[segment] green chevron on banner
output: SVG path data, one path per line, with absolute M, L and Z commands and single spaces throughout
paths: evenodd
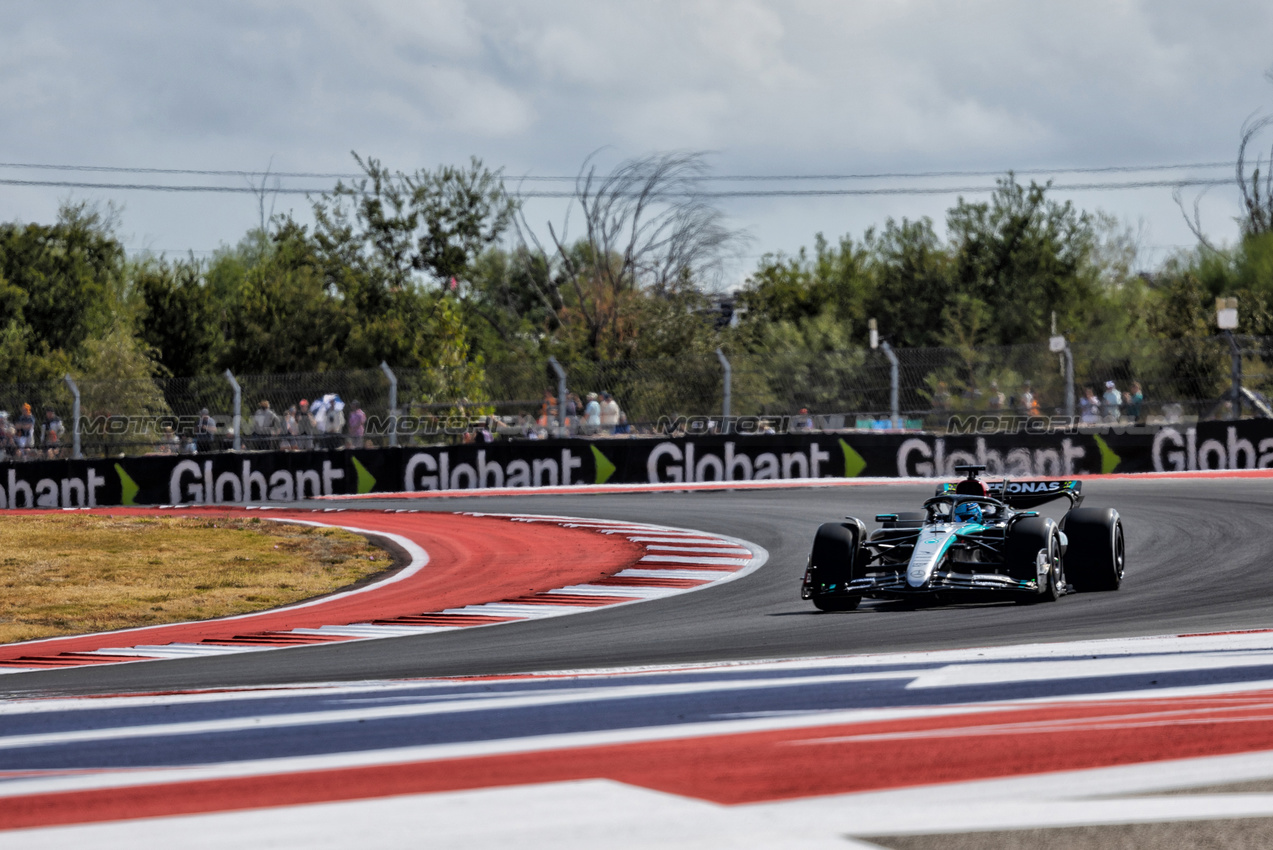
M 121 505 L 131 506 L 135 504 L 135 498 L 138 493 L 140 488 L 134 481 L 125 471 L 120 464 L 116 463 L 114 467 L 119 477 L 121 485 Z
M 616 470 L 616 466 L 604 455 L 600 451 L 595 445 L 590 446 L 594 458 L 595 470 L 595 484 L 599 485 L 606 483 Z
M 1101 474 L 1111 474 L 1121 461 L 1121 457 L 1112 451 L 1104 439 L 1101 436 L 1093 434 L 1093 438 L 1096 443 L 1100 453 L 1101 459 Z
M 863 457 L 856 451 L 843 439 L 839 439 L 839 444 L 843 454 L 845 466 L 845 477 L 850 478 L 857 477 L 865 468 L 867 464 Z
M 370 492 L 373 490 L 376 480 L 359 460 L 355 457 L 350 456 L 357 475 L 357 493 L 362 494 Z

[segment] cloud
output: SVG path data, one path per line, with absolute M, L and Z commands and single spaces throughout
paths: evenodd
M 907 0 L 847 3 L 836 0 L 652 0 L 640 4 L 558 0 L 511 4 L 497 0 L 371 0 L 365 3 L 232 1 L 215 4 L 125 2 L 24 4 L 7 10 L 0 48 L 0 160 L 50 160 L 99 164 L 260 168 L 273 159 L 275 169 L 348 170 L 351 148 L 406 170 L 479 157 L 512 173 L 573 173 L 587 154 L 603 148 L 615 159 L 669 149 L 709 149 L 722 171 L 766 173 L 1095 165 L 1219 159 L 1233 156 L 1242 119 L 1273 104 L 1267 32 L 1273 31 L 1273 6 L 1251 0 L 1202 5 L 1182 0 L 1055 0 L 1051 2 Z M 761 250 L 767 233 L 812 232 L 870 223 L 901 207 L 931 212 L 951 199 L 838 202 L 843 213 L 826 222 L 828 205 L 784 205 L 782 228 L 772 224 L 779 204 L 734 206 L 755 224 Z M 173 221 L 172 205 L 132 194 L 127 219 L 159 242 L 205 248 L 237 237 L 229 232 L 207 233 L 210 218 Z M 1166 192 L 1131 196 L 1112 205 L 1134 211 L 1142 203 L 1154 221 L 1177 215 Z M 0 195 L 0 217 L 24 216 L 31 195 Z

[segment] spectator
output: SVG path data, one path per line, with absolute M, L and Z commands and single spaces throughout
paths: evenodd
M 596 391 L 587 393 L 587 403 L 584 410 L 584 417 L 585 433 L 590 435 L 595 434 L 599 431 L 601 422 L 601 410 Z
M 565 433 L 569 435 L 578 431 L 577 422 L 578 413 L 580 406 L 579 399 L 576 393 L 568 393 L 566 397 L 565 408 Z
M 351 404 L 351 411 L 347 420 L 349 436 L 349 444 L 351 448 L 363 448 L 365 439 L 366 414 L 362 409 L 359 401 L 355 399 Z
M 345 425 L 344 403 L 337 394 L 326 394 L 310 408 L 310 414 L 315 424 L 315 432 L 321 435 L 317 442 L 321 449 L 334 449 L 343 445 L 343 433 Z
M 990 381 L 990 391 L 987 397 L 988 409 L 995 413 L 1002 411 L 1006 403 L 1006 399 L 1005 395 L 1000 389 L 996 380 Z
M 1141 387 L 1138 381 L 1132 381 L 1129 387 L 1129 391 L 1124 394 L 1125 412 L 1127 419 L 1134 424 L 1140 421 L 1144 397 Z
M 15 430 L 13 424 L 10 420 L 8 411 L 0 411 L 0 460 L 14 457 L 15 447 L 14 438 Z
M 179 447 L 179 439 L 171 425 L 164 425 L 162 435 L 159 443 L 156 447 L 156 452 L 160 454 L 174 454 L 178 453 Z
M 216 440 L 217 426 L 214 418 L 210 416 L 209 411 L 206 407 L 200 410 L 200 416 L 196 428 L 196 448 L 198 452 L 208 452 L 212 450 Z
M 813 420 L 809 413 L 807 408 L 801 408 L 794 424 L 797 431 L 812 431 L 814 427 Z
M 282 427 L 282 439 L 280 445 L 281 450 L 289 451 L 296 450 L 298 446 L 298 441 L 297 437 L 299 430 L 297 415 L 297 407 L 293 405 L 288 408 L 285 414 Z
M 308 399 L 301 399 L 298 404 L 297 419 L 297 428 L 296 449 L 306 451 L 313 449 L 313 438 L 316 431 L 316 424 L 310 412 Z
M 1122 393 L 1117 390 L 1114 380 L 1110 380 L 1105 383 L 1106 390 L 1102 399 L 1104 420 L 1108 423 L 1113 424 L 1117 424 L 1120 417 L 1120 408 L 1122 400 Z
M 1027 416 L 1040 416 L 1040 410 L 1038 400 L 1033 392 L 1031 383 L 1028 381 L 1023 384 L 1023 389 L 1020 398 L 1020 404 L 1021 412 Z
M 48 457 L 53 458 L 58 456 L 61 441 L 64 431 L 62 420 L 57 415 L 53 408 L 45 407 L 45 421 L 42 427 L 43 444 Z
M 618 424 L 616 426 L 615 433 L 626 435 L 631 433 L 631 429 L 625 412 L 620 411 Z
M 259 450 L 271 449 L 277 446 L 277 436 L 281 429 L 281 421 L 276 413 L 271 410 L 269 400 L 262 399 L 259 403 L 257 411 L 253 414 L 252 423 L 253 447 Z
M 31 411 L 30 403 L 23 403 L 19 415 L 14 423 L 15 435 L 14 439 L 18 457 L 25 457 L 28 450 L 33 447 L 34 418 Z
M 1092 387 L 1085 387 L 1084 394 L 1079 403 L 1080 419 L 1080 424 L 1095 424 L 1099 422 L 1100 412 L 1100 401 L 1097 397 Z
M 619 422 L 620 412 L 619 406 L 608 391 L 601 393 L 600 416 L 600 425 L 602 433 L 613 434 Z
M 556 398 L 552 395 L 551 391 L 546 390 L 541 403 L 540 414 L 537 421 L 539 426 L 547 428 L 556 419 L 557 409 L 557 405 Z

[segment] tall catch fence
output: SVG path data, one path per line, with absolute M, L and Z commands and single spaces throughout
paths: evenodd
M 559 377 L 551 362 L 530 360 L 489 365 L 466 397 L 437 389 L 456 383 L 431 371 L 387 368 L 314 373 L 187 377 L 139 381 L 109 379 L 0 384 L 0 452 L 4 458 L 71 457 L 77 436 L 83 457 L 280 449 L 331 449 L 491 439 L 662 432 L 681 418 L 713 418 L 712 429 L 739 430 L 722 420 L 727 396 L 730 416 L 748 418 L 761 430 L 889 428 L 944 430 L 953 414 L 1065 416 L 1073 392 L 1073 415 L 1084 422 L 1167 423 L 1273 415 L 1273 337 L 1216 337 L 1175 340 L 1138 340 L 1069 344 L 1068 353 L 1043 346 L 895 349 L 896 380 L 887 351 L 867 349 L 764 354 L 697 354 L 657 360 L 561 362 L 574 414 L 563 431 L 557 398 Z M 590 393 L 611 395 L 622 413 L 618 421 L 591 427 L 586 416 Z M 1106 399 L 1111 381 L 1121 400 L 1116 410 Z M 76 390 L 79 394 L 78 430 L 73 415 Z M 366 423 L 358 429 L 354 402 Z M 1137 384 L 1143 400 L 1129 398 Z M 1072 358 L 1072 384 L 1067 369 L 1066 356 Z

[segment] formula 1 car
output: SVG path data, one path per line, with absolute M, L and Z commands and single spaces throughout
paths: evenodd
M 902 512 L 876 515 L 881 527 L 869 533 L 861 520 L 850 516 L 842 523 L 824 523 L 817 532 L 800 594 L 822 611 L 853 611 L 864 597 L 883 599 L 931 598 L 979 600 L 1011 598 L 1019 602 L 1052 602 L 1068 591 L 1111 591 L 1119 589 L 1126 568 L 1122 521 L 1116 509 L 1083 508 L 1080 480 L 984 482 L 979 477 L 985 466 L 956 466 L 964 480 L 939 485 L 935 496 L 924 503 L 924 512 Z M 1031 509 L 1057 499 L 1069 500 L 1069 509 L 1059 523 Z

